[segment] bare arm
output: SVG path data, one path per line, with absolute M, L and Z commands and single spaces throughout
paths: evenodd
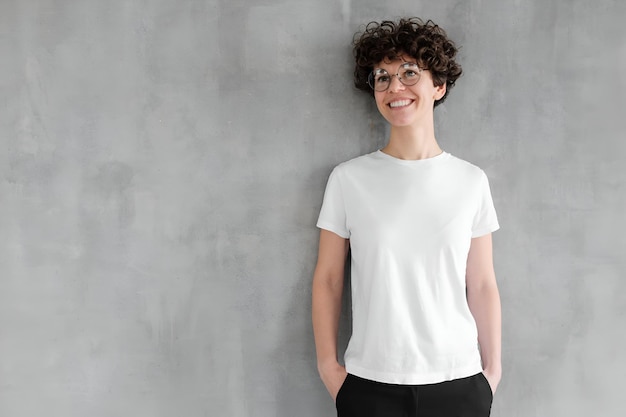
M 334 400 L 346 376 L 345 368 L 338 363 L 337 354 L 337 338 L 344 279 L 344 269 L 349 245 L 349 241 L 329 231 L 322 229 L 320 233 L 318 260 L 313 279 L 312 297 L 312 318 L 317 357 L 318 369 L 321 379 Z
M 469 307 L 477 325 L 479 342 L 484 372 L 494 393 L 501 378 L 501 309 L 499 293 L 493 266 L 492 245 L 492 238 L 490 234 L 472 239 L 468 257 L 466 277 L 467 295 Z

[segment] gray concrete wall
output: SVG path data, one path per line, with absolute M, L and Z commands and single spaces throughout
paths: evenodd
M 445 105 L 437 110 L 437 135 L 443 148 L 486 169 L 503 229 L 495 234 L 495 256 L 504 312 L 504 378 L 494 404 L 493 416 L 623 416 L 625 409 L 621 385 L 626 377 L 625 322 L 626 92 L 626 2 L 619 0 L 523 1 L 221 0 L 87 1 L 1 0 L 0 11 L 0 416 L 163 416 L 304 417 L 333 416 L 333 406 L 316 374 L 310 315 L 310 282 L 315 262 L 318 231 L 314 227 L 327 177 L 333 165 L 383 145 L 386 129 L 368 96 L 353 90 L 350 42 L 354 31 L 368 20 L 416 14 L 439 22 L 462 47 L 460 57 L 465 73 Z M 348 336 L 344 319 L 342 344 Z

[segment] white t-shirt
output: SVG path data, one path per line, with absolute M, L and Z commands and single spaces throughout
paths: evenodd
M 493 232 L 499 228 L 487 178 L 481 169 L 446 152 L 432 158 L 420 160 L 401 160 L 377 151 L 337 165 L 329 178 L 317 226 L 350 240 L 353 332 L 344 358 L 348 373 L 375 381 L 398 384 L 430 384 L 469 376 L 482 371 L 477 339 L 477 328 L 466 299 L 465 271 L 471 239 Z

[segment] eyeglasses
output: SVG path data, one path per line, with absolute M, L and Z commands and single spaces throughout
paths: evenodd
M 406 62 L 401 65 L 395 75 L 402 84 L 406 86 L 411 86 L 416 84 L 420 79 L 422 70 L 416 63 Z M 371 72 L 368 78 L 368 85 L 374 90 L 379 92 L 386 91 L 390 86 L 393 75 L 390 75 L 386 70 L 378 68 Z

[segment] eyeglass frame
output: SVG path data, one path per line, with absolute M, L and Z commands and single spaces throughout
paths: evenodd
M 418 83 L 421 77 L 423 70 L 417 63 L 411 62 L 405 62 L 400 65 L 396 74 L 391 74 L 384 69 L 380 68 L 372 70 L 368 76 L 367 83 L 373 91 L 380 92 L 387 91 L 391 85 L 392 77 L 394 76 L 405 86 L 412 86 Z M 402 68 L 407 69 L 407 67 L 413 67 L 417 68 L 417 72 L 418 76 L 415 82 L 407 84 L 403 78 L 399 73 Z M 383 72 L 389 76 L 389 80 L 385 89 L 381 90 L 376 90 L 374 80 L 374 76 Z

